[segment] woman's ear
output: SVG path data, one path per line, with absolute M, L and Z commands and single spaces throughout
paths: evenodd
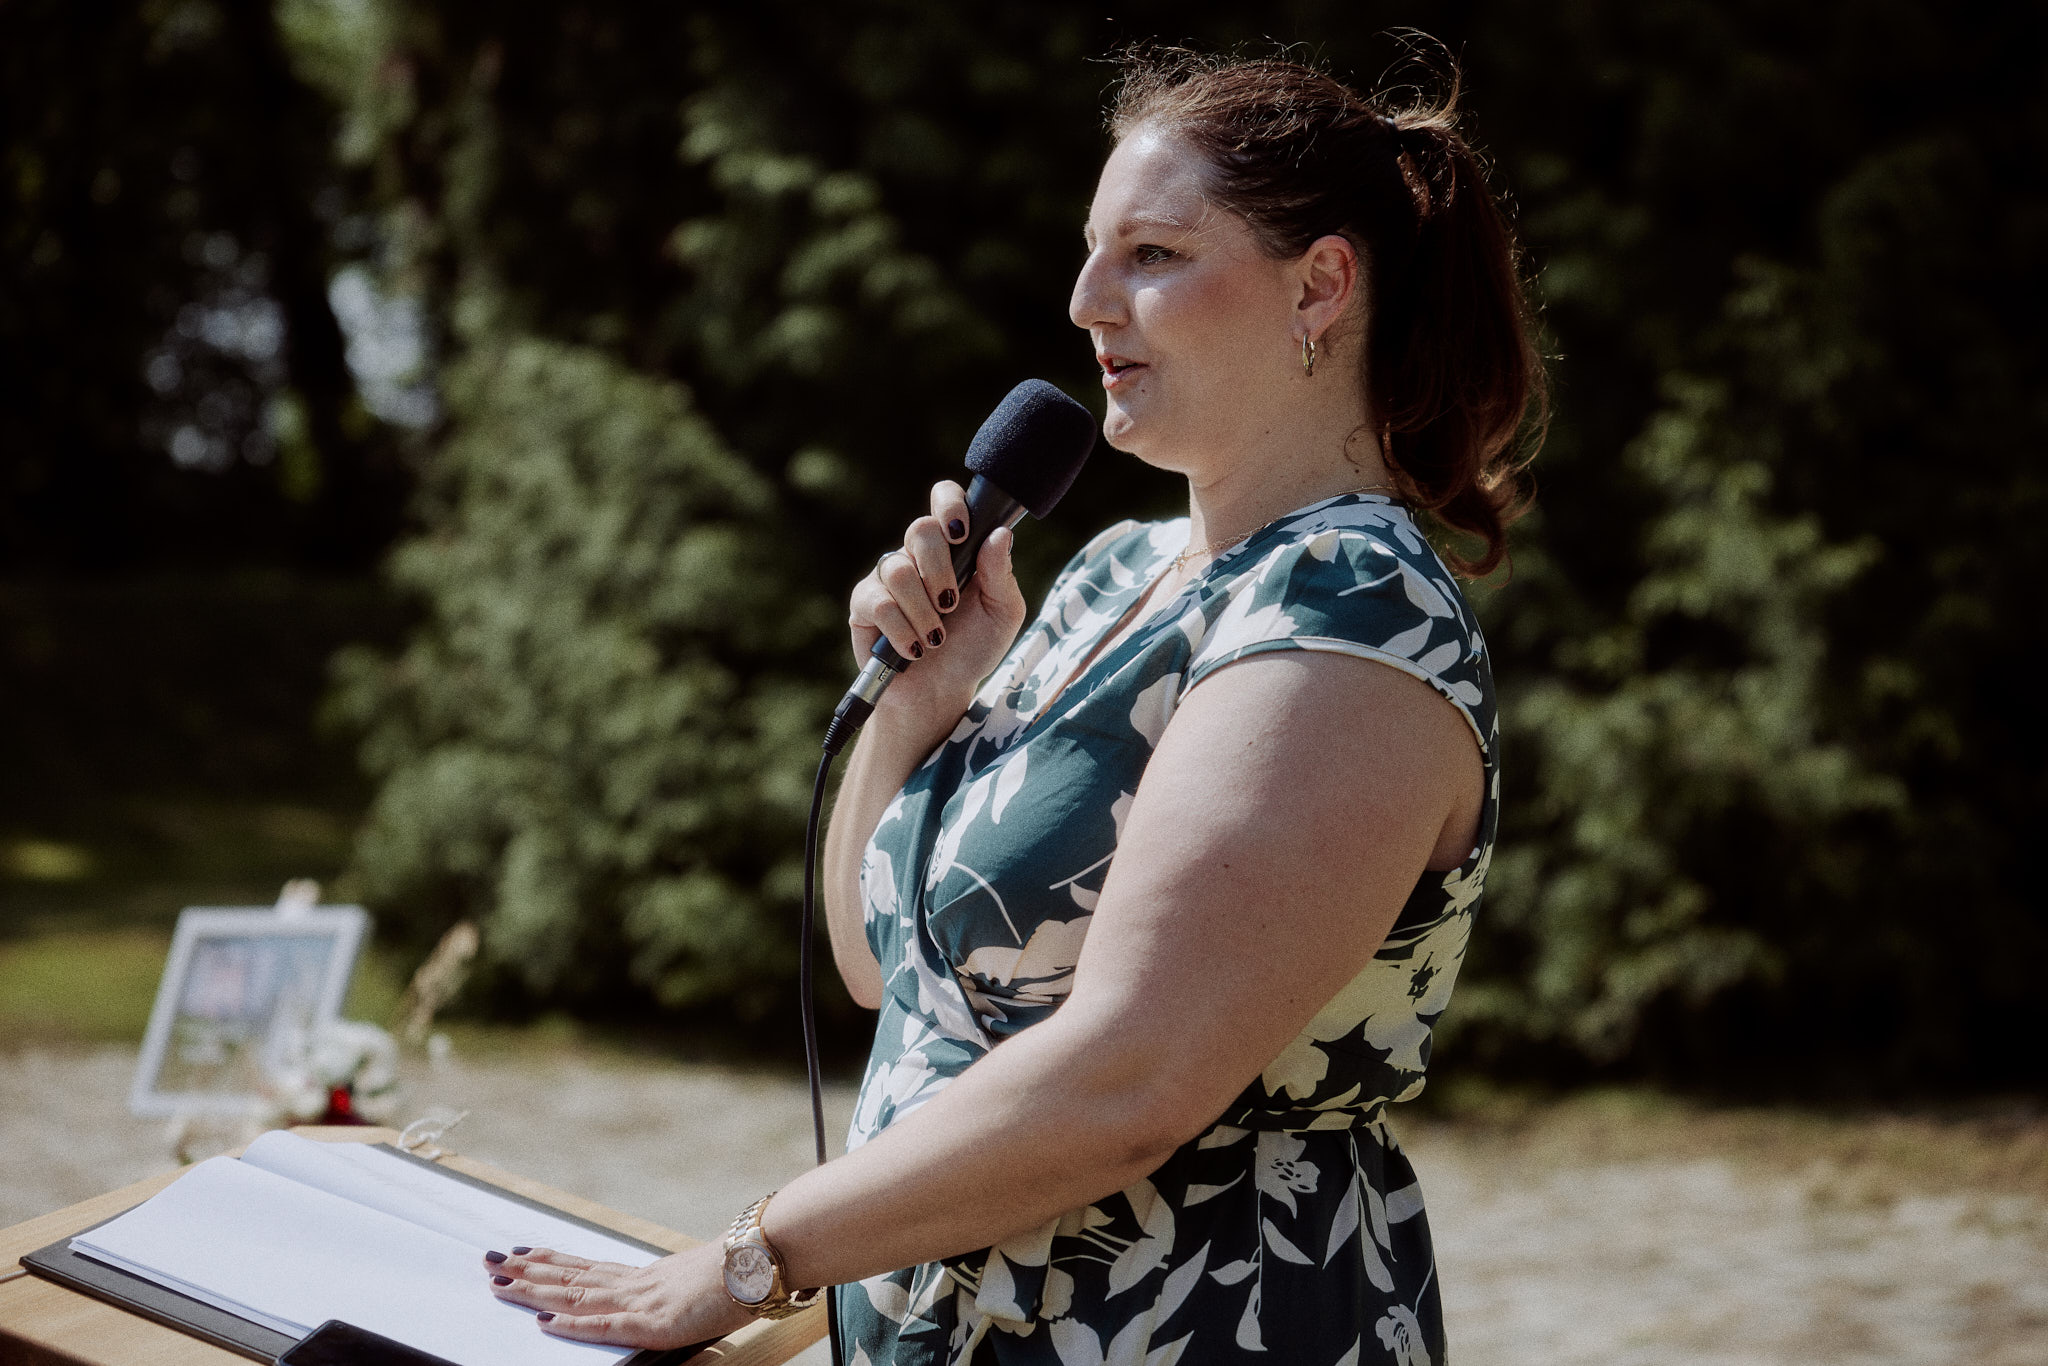
M 1362 304 L 1363 274 L 1357 248 L 1341 234 L 1328 234 L 1314 241 L 1299 260 L 1298 270 L 1300 285 L 1297 310 L 1308 337 L 1320 337 L 1352 307 L 1355 299 Z

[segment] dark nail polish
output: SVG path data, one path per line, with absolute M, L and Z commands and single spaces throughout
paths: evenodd
M 532 1248 L 528 1246 L 516 1246 L 512 1248 L 513 1255 L 524 1255 L 531 1252 Z
M 922 644 L 915 641 L 911 643 L 911 655 L 913 659 L 921 659 L 925 651 Z
M 941 591 L 937 599 L 937 605 L 940 611 L 951 611 L 957 603 L 957 596 L 954 590 L 947 589 Z
M 967 533 L 967 527 L 961 519 L 956 518 L 950 520 L 947 524 L 947 533 L 950 540 L 957 542 L 963 540 Z
M 501 1275 L 495 1275 L 491 1278 L 494 1285 L 502 1286 L 508 1286 L 512 1284 L 512 1278 Z
M 555 1316 L 554 1312 L 542 1311 L 537 1316 L 538 1320 L 542 1322 L 547 1322 L 552 1320 Z
M 943 629 L 935 628 L 928 634 L 927 641 L 931 647 L 936 648 L 943 644 L 944 634 Z
M 487 1251 L 485 1254 L 485 1259 L 488 1263 L 495 1264 L 503 1263 L 507 1258 L 507 1254 L 497 1251 Z

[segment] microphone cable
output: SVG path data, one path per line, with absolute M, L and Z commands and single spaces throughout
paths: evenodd
M 978 549 L 996 526 L 1011 527 L 1027 513 L 1043 518 L 1067 491 L 1095 444 L 1098 423 L 1089 411 L 1044 380 L 1027 380 L 1013 388 L 982 425 L 969 448 L 965 463 L 974 476 L 965 492 L 970 530 L 964 542 L 953 549 L 953 572 L 962 589 L 972 580 Z M 815 965 L 817 839 L 831 763 L 870 715 L 889 682 L 909 665 L 884 639 L 878 639 L 853 688 L 843 697 L 825 734 L 806 825 L 799 958 L 800 1012 L 813 1121 L 816 1163 L 822 1167 L 827 1161 L 814 987 Z M 833 1285 L 823 1288 L 834 1366 L 847 1366 Z
M 814 993 L 816 912 L 815 905 L 815 883 L 818 835 L 829 772 L 838 748 L 827 741 L 820 758 L 806 825 L 799 966 L 800 1013 L 813 1124 L 816 1165 L 823 1166 L 827 1161 L 819 1050 Z M 836 1311 L 836 1286 L 826 1286 L 824 1293 L 833 1366 L 846 1366 L 840 1326 Z

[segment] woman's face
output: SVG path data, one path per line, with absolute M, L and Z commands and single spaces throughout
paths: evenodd
M 1301 370 L 1299 358 L 1301 283 L 1296 265 L 1266 256 L 1241 218 L 1213 204 L 1205 191 L 1209 169 L 1201 155 L 1170 134 L 1142 127 L 1119 142 L 1104 166 L 1084 234 L 1088 253 L 1071 297 L 1070 318 L 1091 335 L 1108 400 L 1104 432 L 1111 444 L 1159 467 L 1195 476 L 1218 477 L 1232 452 L 1251 448 Z

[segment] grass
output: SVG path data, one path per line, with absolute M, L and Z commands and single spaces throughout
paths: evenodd
M 101 929 L 57 930 L 0 942 L 0 1043 L 82 1044 L 139 1043 L 144 1034 L 170 944 L 170 932 L 144 926 Z M 389 1026 L 405 982 L 392 956 L 372 946 L 359 960 L 343 1016 Z
M 86 815 L 55 816 L 33 826 L 0 824 L 0 936 L 11 938 L 78 929 L 149 927 L 167 931 L 181 908 L 194 905 L 263 905 L 273 901 L 285 880 L 309 875 L 330 883 L 347 861 L 353 811 L 286 801 L 227 802 L 189 794 L 165 794 L 150 798 L 129 797 Z M 331 885 L 329 900 L 347 900 L 347 886 Z
M 26 1042 L 91 1045 L 141 1041 L 179 910 L 189 906 L 260 906 L 272 902 L 286 879 L 310 875 L 323 881 L 325 902 L 351 902 L 353 890 L 342 876 L 355 812 L 344 804 L 250 800 L 231 803 L 197 793 L 119 796 L 87 817 L 59 812 L 34 822 L 0 820 L 0 1048 Z M 683 1027 L 671 1019 L 589 1022 L 549 1013 L 521 1025 L 463 1020 L 458 1016 L 436 1023 L 467 1054 L 578 1052 L 590 1056 L 664 1060 L 682 1057 L 788 1072 L 796 1058 L 794 1030 L 776 1034 L 765 1054 L 758 1030 Z M 390 1027 L 412 961 L 373 946 L 360 960 L 345 1016 Z
M 67 1042 L 139 1041 L 143 1035 L 170 938 L 151 929 L 136 929 L 59 933 L 0 944 L 0 1036 L 12 1041 Z
M 0 1048 L 30 1044 L 73 1046 L 141 1043 L 171 943 L 169 927 L 119 926 L 110 928 L 55 929 L 0 941 Z M 675 1048 L 677 1040 L 656 1028 L 640 1031 L 583 1023 L 561 1013 L 547 1013 L 519 1026 L 457 1019 L 436 1022 L 464 1056 L 556 1056 L 569 1053 L 600 1059 L 667 1060 L 680 1052 L 701 1058 L 720 1051 L 692 1041 Z M 342 1015 L 392 1028 L 406 979 L 399 955 L 373 944 L 359 958 Z
M 195 793 L 113 799 L 85 816 L 55 812 L 36 825 L 0 825 L 0 1044 L 28 1042 L 89 1044 L 138 1043 L 144 1034 L 179 911 L 188 906 L 263 906 L 273 901 L 286 879 L 309 875 L 330 880 L 323 900 L 347 902 L 350 889 L 333 878 L 347 859 L 352 812 L 290 801 L 224 801 Z M 388 1025 L 404 984 L 400 969 L 390 956 L 373 947 L 360 958 L 344 1015 Z

